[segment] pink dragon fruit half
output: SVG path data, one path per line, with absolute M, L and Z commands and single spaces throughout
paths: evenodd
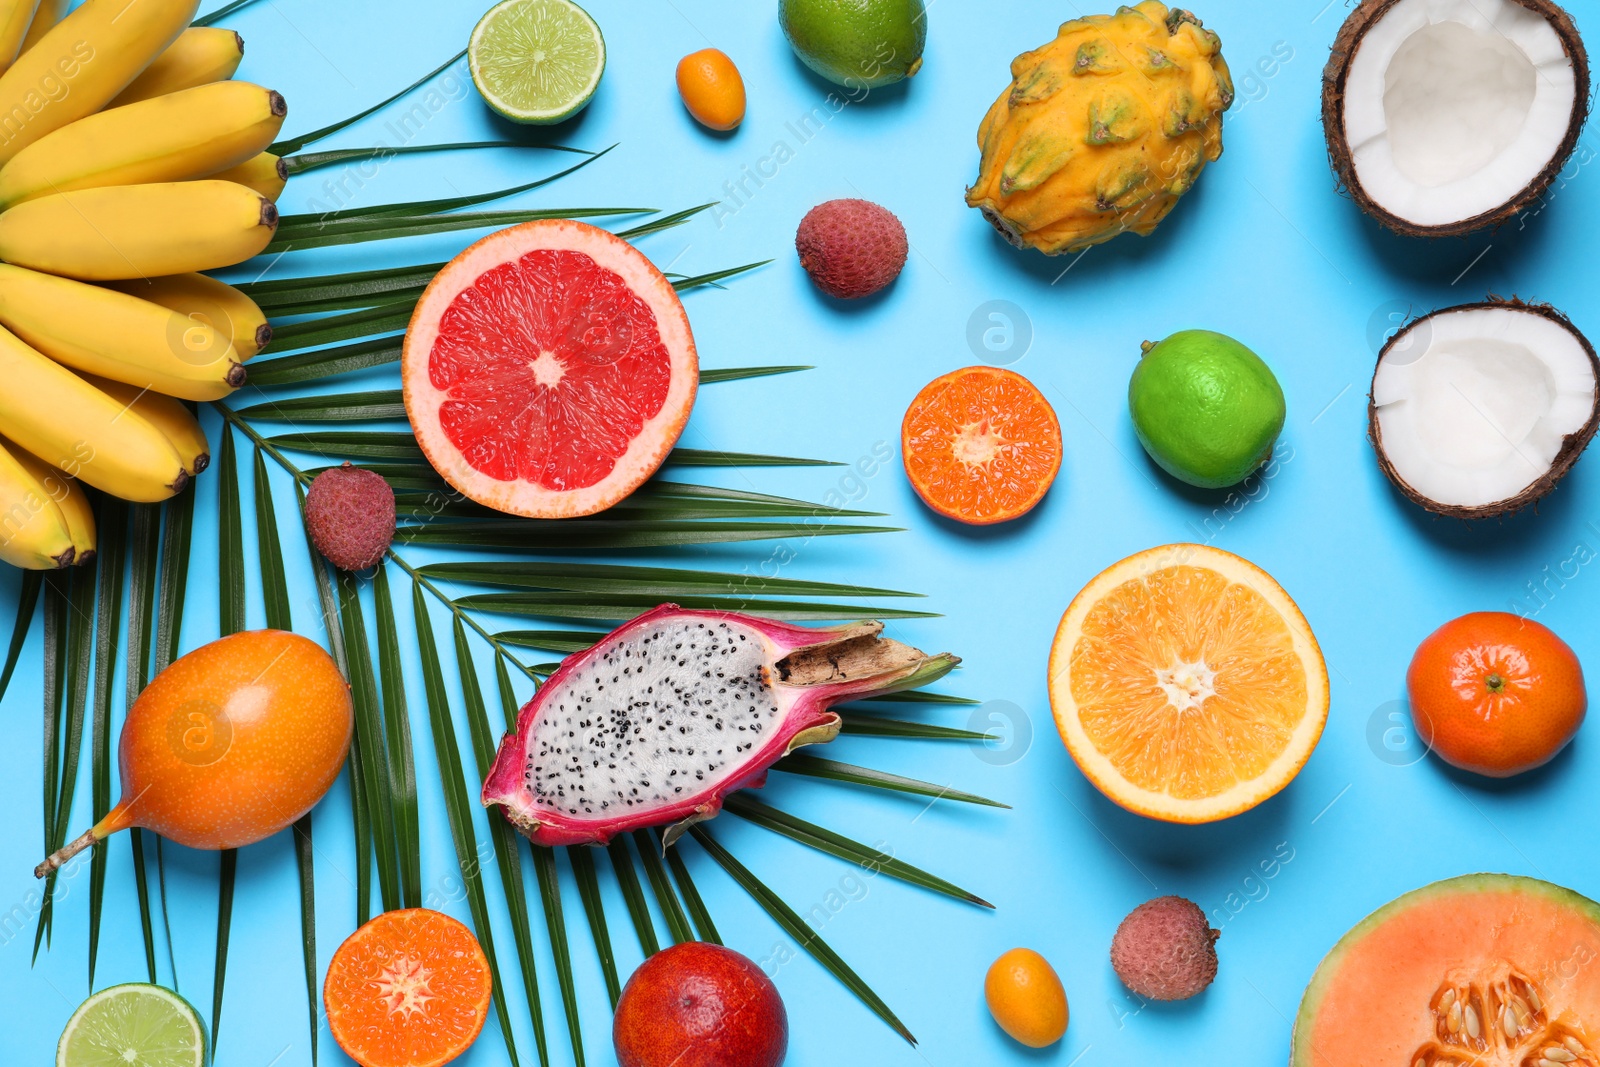
M 871 622 L 821 629 L 793 626 L 736 613 L 683 610 L 669 603 L 631 620 L 586 651 L 570 656 L 520 712 L 516 733 L 505 735 L 482 791 L 482 803 L 501 807 L 506 817 L 531 840 L 544 845 L 603 844 L 620 832 L 664 824 L 667 845 L 694 823 L 715 816 L 729 792 L 763 784 L 769 766 L 799 746 L 830 741 L 839 733 L 840 719 L 829 707 L 846 700 L 924 685 L 944 675 L 960 661 L 949 654 L 931 656 L 879 635 L 883 624 Z

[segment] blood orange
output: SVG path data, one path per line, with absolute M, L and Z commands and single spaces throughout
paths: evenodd
M 440 270 L 413 313 L 401 357 L 405 406 L 419 444 L 438 474 L 469 498 L 503 512 L 541 518 L 588 516 L 621 501 L 656 471 L 683 430 L 696 394 L 699 363 L 686 315 L 670 282 L 631 244 L 603 230 L 571 220 L 538 220 L 500 231 L 471 246 Z

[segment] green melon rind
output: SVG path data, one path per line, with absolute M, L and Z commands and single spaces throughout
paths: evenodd
M 1514 892 L 1541 896 L 1578 913 L 1600 928 L 1600 903 L 1564 887 L 1535 878 L 1505 874 L 1479 873 L 1459 876 L 1435 882 L 1400 896 L 1372 913 L 1345 934 L 1320 963 L 1303 996 L 1292 1032 L 1290 1067 L 1323 1067 L 1313 1055 L 1309 1036 L 1327 990 L 1349 950 L 1377 928 L 1404 911 L 1454 895 L 1473 893 L 1501 893 Z

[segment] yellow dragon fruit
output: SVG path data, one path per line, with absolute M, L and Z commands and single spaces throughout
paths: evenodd
M 1232 105 L 1234 89 L 1218 36 L 1187 11 L 1149 0 L 1109 15 L 1089 16 L 1062 25 L 1054 41 L 1017 57 L 1011 65 L 1012 81 L 988 112 L 979 129 L 980 175 L 965 197 L 1012 243 L 1052 254 L 1077 252 L 1129 230 L 1147 236 L 1194 184 L 1206 163 L 1220 157 L 1222 114 Z

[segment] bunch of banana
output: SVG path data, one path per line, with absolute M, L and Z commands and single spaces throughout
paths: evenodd
M 157 502 L 181 491 L 209 462 L 209 445 L 189 402 L 221 399 L 245 382 L 245 363 L 269 342 L 272 332 L 259 307 L 237 289 L 198 272 L 234 265 L 263 251 L 274 235 L 286 168 L 270 151 L 288 110 L 283 97 L 268 88 L 232 79 L 243 57 L 243 40 L 231 30 L 190 26 L 199 0 L 86 0 L 68 13 L 69 0 L 0 0 L 0 511 L 0 559 L 34 569 L 80 563 L 94 553 L 94 524 L 83 485 L 132 501 Z

